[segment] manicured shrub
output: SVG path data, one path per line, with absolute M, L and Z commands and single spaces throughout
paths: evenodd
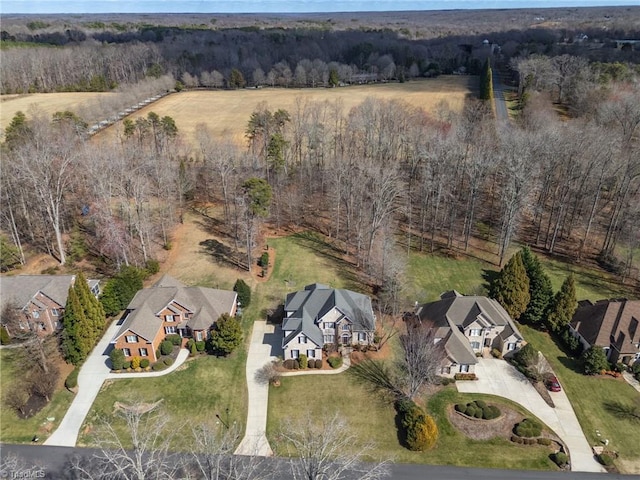
M 131 368 L 131 361 L 124 361 L 123 364 L 123 369 L 127 369 Z
M 182 337 L 179 336 L 181 335 L 175 334 L 171 334 L 166 336 L 165 341 L 169 341 L 173 344 L 171 345 L 180 346 L 182 342 Z
M 598 460 L 602 465 L 607 466 L 612 466 L 614 462 L 614 461 L 613 457 L 608 454 L 603 452 L 603 453 L 599 454 L 598 456 Z
M 164 340 L 160 345 L 160 351 L 162 355 L 168 355 L 172 353 L 173 349 L 173 344 L 172 342 L 168 340 Z
M 187 346 L 188 346 L 190 352 L 190 356 L 194 357 L 197 353 L 197 349 L 195 341 L 191 340 L 190 340 Z
M 294 368 L 294 360 L 292 359 L 288 359 L 283 362 L 284 369 L 285 368 L 290 370 Z
M 541 445 L 548 446 L 550 446 L 552 442 L 551 439 L 541 437 L 537 439 L 537 443 Z
M 145 358 L 142 358 L 140 361 L 140 367 L 144 369 L 145 368 L 149 367 L 150 362 L 149 359 Z
M 198 352 L 202 352 L 204 351 L 206 346 L 206 342 L 204 341 L 196 341 L 195 343 L 196 349 Z
M 78 381 L 78 376 L 79 370 L 77 367 L 72 370 L 68 376 L 65 381 L 65 386 L 66 388 L 71 389 L 77 387 Z
M 516 443 L 521 444 L 523 440 L 522 438 L 517 436 L 518 435 L 512 435 L 510 439 L 511 439 L 512 442 Z
M 166 369 L 166 365 L 163 362 L 159 361 L 160 362 L 156 362 L 152 367 L 152 370 L 155 371 L 161 371 L 165 369 Z
M 476 400 L 475 402 L 476 406 L 482 409 L 483 409 L 487 408 L 487 404 L 485 401 L 481 400 Z
M 157 260 L 153 259 L 148 259 L 145 265 L 145 268 L 149 275 L 153 275 L 159 272 L 160 268 L 159 262 Z
M 455 381 L 460 380 L 476 380 L 476 378 L 477 378 L 475 373 L 456 373 L 454 376 Z
M 115 370 L 119 370 L 123 368 L 123 364 L 125 360 L 124 352 L 120 349 L 113 349 L 110 354 L 110 358 L 112 365 L 112 369 Z
M 166 366 L 170 366 L 174 363 L 174 359 L 172 358 L 165 358 L 163 362 Z
M 157 348 L 155 354 L 156 352 L 156 358 L 160 358 L 161 356 L 161 352 L 160 348 Z
M 491 355 L 496 358 L 501 359 L 502 357 L 502 353 L 497 348 L 493 348 L 491 351 Z
M 140 368 L 140 357 L 136 356 L 134 356 L 131 361 L 131 368 L 133 368 L 135 370 L 139 368 Z
M 536 437 L 540 436 L 542 430 L 542 426 L 538 423 L 530 419 L 526 418 L 519 423 L 515 425 L 515 432 L 518 436 L 523 437 Z
M 593 346 L 582 353 L 581 360 L 583 365 L 584 373 L 587 375 L 594 375 L 604 370 L 609 370 L 609 363 L 603 348 L 598 346 Z
M 335 369 L 341 367 L 343 362 L 343 361 L 342 357 L 329 357 L 327 360 L 330 366 Z
M 477 409 L 476 410 L 476 406 L 472 403 L 469 403 L 466 408 L 464 413 L 468 416 L 470 417 L 474 417 Z
M 298 359 L 299 363 L 301 369 L 307 369 L 308 367 L 308 359 L 306 355 L 304 354 L 300 354 Z
M 400 424 L 404 431 L 402 432 L 406 446 L 411 450 L 416 451 L 423 451 L 432 448 L 436 443 L 438 436 L 438 431 L 437 426 L 432 417 L 428 415 L 417 405 L 409 399 L 404 399 L 396 402 L 396 409 L 399 416 Z
M 240 303 L 242 308 L 246 308 L 250 304 L 251 300 L 251 290 L 249 286 L 242 279 L 238 279 L 235 283 L 233 289 L 237 294 L 237 298 Z
M 474 417 L 480 419 L 483 417 L 483 410 L 479 408 L 477 408 L 474 414 Z
M 300 369 L 300 364 L 298 359 L 294 359 L 293 362 L 293 369 L 296 370 Z
M 565 453 L 561 452 L 556 452 L 558 453 L 553 454 L 550 456 L 552 461 L 557 464 L 561 468 L 566 466 L 567 465 L 569 461 L 568 457 Z
M 467 406 L 466 404 L 456 404 L 454 408 L 455 408 L 456 411 L 463 413 L 465 413 Z
M 261 256 L 258 263 L 261 268 L 265 269 L 268 267 L 269 261 L 269 255 L 267 252 L 263 252 Z
M 501 413 L 500 409 L 497 407 L 493 405 L 489 405 L 486 409 L 483 409 L 483 419 L 489 420 L 494 419 L 500 417 Z

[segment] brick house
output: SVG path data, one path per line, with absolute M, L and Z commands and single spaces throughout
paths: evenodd
M 620 299 L 618 300 L 601 300 L 594 303 L 588 300 L 580 301 L 577 309 L 570 323 L 570 328 L 573 335 L 579 339 L 583 348 L 587 349 L 594 345 L 602 347 L 606 352 L 608 360 L 613 363 L 621 362 L 630 365 L 640 360 L 640 300 L 632 300 Z
M 115 348 L 122 349 L 128 361 L 135 356 L 146 357 L 152 362 L 157 360 L 156 351 L 167 335 L 177 334 L 184 338 L 192 338 L 198 341 L 206 340 L 216 320 L 223 314 L 235 315 L 237 306 L 237 292 L 200 287 L 190 287 L 165 274 L 158 282 L 151 287 L 139 290 L 122 315 L 120 328 L 111 341 Z
M 4 325 L 10 335 L 16 335 L 20 331 L 33 331 L 40 335 L 50 334 L 62 328 L 62 319 L 68 295 L 69 288 L 75 283 L 76 275 L 15 275 L 15 276 L 0 276 L 0 308 L 16 308 L 19 312 L 19 324 L 15 326 Z M 91 291 L 97 298 L 99 291 L 99 280 L 87 280 Z

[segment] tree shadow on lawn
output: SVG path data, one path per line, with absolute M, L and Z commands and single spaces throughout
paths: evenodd
M 230 247 L 215 239 L 208 239 L 199 243 L 203 250 L 203 253 L 210 255 L 218 264 L 225 264 L 237 268 L 242 268 L 246 270 L 246 265 L 238 258 Z
M 579 374 L 583 374 L 581 363 L 577 359 L 565 356 L 558 356 L 557 358 L 560 363 L 568 369 L 574 372 Z

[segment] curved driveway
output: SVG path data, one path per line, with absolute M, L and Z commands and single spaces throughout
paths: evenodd
M 564 442 L 570 453 L 572 471 L 591 472 L 605 472 L 604 468 L 595 460 L 592 450 L 583 433 L 574 411 L 564 391 L 550 393 L 556 407 L 552 408 L 546 403 L 527 379 L 513 367 L 503 360 L 481 358 L 476 366 L 477 381 L 457 381 L 456 385 L 459 391 L 465 393 L 482 393 L 495 395 L 507 398 L 523 406 L 533 413 L 556 433 Z

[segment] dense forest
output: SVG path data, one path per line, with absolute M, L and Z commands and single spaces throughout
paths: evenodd
M 502 75 L 518 84 L 519 116 L 509 125 L 497 124 L 489 102 L 471 99 L 460 114 L 443 105 L 430 113 L 404 102 L 370 99 L 348 112 L 338 102 L 298 103 L 292 111 L 274 110 L 262 104 L 247 121 L 247 145 L 232 145 L 211 137 L 206 124 L 199 125 L 195 144 L 186 143 L 173 119 L 152 114 L 135 122 L 125 121 L 123 137 L 100 141 L 86 137 L 86 124 L 77 115 L 62 112 L 53 118 L 17 116 L 5 133 L 2 158 L 2 243 L 22 262 L 25 243 L 58 257 L 61 263 L 90 256 L 106 274 L 125 264 L 141 265 L 155 258 L 159 248 L 171 248 L 170 231 L 188 208 L 215 201 L 222 205 L 223 217 L 219 230 L 226 243 L 217 246 L 223 257 L 247 269 L 263 223 L 312 229 L 324 235 L 365 273 L 371 283 L 390 290 L 403 272 L 403 250 L 466 252 L 479 245 L 494 251 L 497 265 L 505 261 L 511 241 L 519 240 L 541 250 L 576 261 L 596 261 L 625 280 L 638 281 L 638 272 L 632 268 L 640 240 L 640 91 L 637 50 L 606 44 L 594 49 L 582 42 L 566 42 L 545 29 L 501 33 L 501 49 L 483 43 L 482 37 L 410 41 L 393 31 L 352 32 L 244 29 L 198 30 L 161 27 L 117 32 L 101 27 L 61 46 L 3 49 L 2 87 L 7 91 L 81 89 L 101 77 L 101 86 L 140 85 L 166 73 L 189 87 L 242 87 L 242 82 L 316 86 L 355 81 L 354 75 L 374 74 L 377 81 L 407 81 L 412 76 L 434 75 L 464 67 L 479 73 L 490 61 Z M 10 41 L 35 42 L 37 33 L 29 33 Z M 628 38 L 639 32 L 618 32 Z

